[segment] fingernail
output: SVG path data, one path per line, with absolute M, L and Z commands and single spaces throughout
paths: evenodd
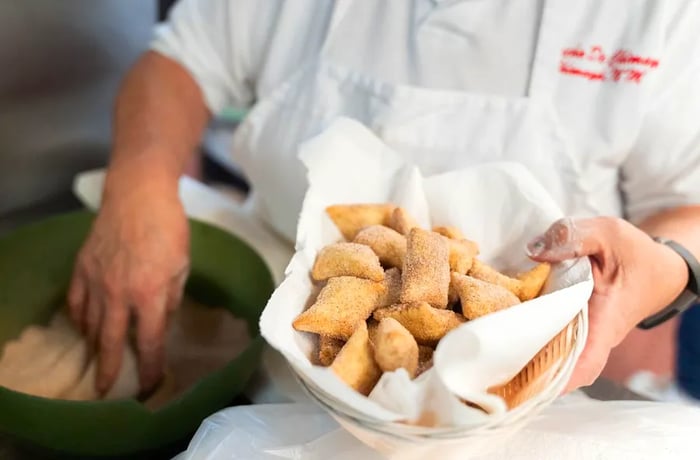
M 534 256 L 538 256 L 542 254 L 546 248 L 546 242 L 544 236 L 539 236 L 529 242 L 527 246 L 527 254 L 532 257 Z

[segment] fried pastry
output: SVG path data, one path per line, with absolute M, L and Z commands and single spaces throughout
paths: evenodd
M 413 228 L 420 228 L 417 222 L 405 209 L 400 207 L 396 207 L 392 212 L 390 216 L 389 223 L 389 227 L 390 227 L 399 233 L 408 236 L 410 232 Z
M 488 265 L 477 259 L 474 259 L 471 268 L 467 274 L 472 277 L 488 283 L 498 285 L 506 289 L 517 296 L 519 294 L 521 287 L 521 281 L 505 275 Z
M 440 226 L 433 228 L 433 231 L 442 235 L 450 239 L 461 240 L 465 238 L 463 234 L 457 227 L 451 226 Z
M 327 336 L 321 335 L 319 338 L 319 361 L 322 366 L 330 366 L 333 362 L 345 343 L 344 341 Z
M 350 276 L 367 279 L 374 281 L 382 281 L 384 278 L 384 271 L 377 256 L 370 247 L 361 244 L 353 243 L 337 243 L 324 247 L 318 254 L 312 270 L 312 278 L 316 281 L 323 281 L 333 277 L 346 276 Z
M 326 208 L 326 212 L 337 227 L 346 240 L 351 241 L 354 239 L 359 231 L 368 226 L 388 224 L 390 219 L 391 214 L 395 207 L 390 204 L 348 204 L 346 205 L 334 205 Z
M 540 263 L 530 270 L 517 276 L 517 279 L 521 282 L 518 296 L 522 302 L 536 298 L 540 293 L 551 271 L 551 265 L 548 263 Z
M 385 272 L 383 283 L 385 288 L 384 294 L 379 301 L 378 307 L 382 307 L 400 303 L 400 298 L 402 283 L 402 278 L 401 271 L 397 268 L 391 268 Z
M 340 379 L 347 384 L 360 393 L 366 396 L 370 393 L 381 376 L 381 371 L 374 359 L 374 352 L 372 343 L 370 342 L 366 323 L 362 321 L 355 326 L 355 331 L 347 342 L 342 348 L 331 365 L 331 368 Z
M 367 319 L 377 307 L 385 292 L 385 287 L 383 283 L 352 277 L 337 277 L 329 279 L 326 285 L 321 291 L 315 303 L 294 320 L 293 326 L 296 330 L 314 333 L 344 340 L 349 339 L 358 323 Z
M 451 281 L 455 291 L 459 293 L 462 309 L 462 314 L 467 318 L 471 320 L 512 306 L 521 303 L 517 296 L 508 290 L 498 285 L 489 283 L 472 277 L 455 273 L 451 273 Z
M 420 229 L 415 227 L 410 233 L 407 240 L 407 251 L 402 276 L 401 303 L 426 302 L 437 308 L 446 308 L 448 304 L 448 293 L 450 280 L 449 251 L 448 240 L 436 233 Z
M 375 360 L 381 370 L 385 372 L 389 372 L 394 371 L 400 368 L 404 368 L 413 379 L 418 368 L 419 356 L 419 350 L 416 341 L 408 330 L 402 326 L 399 322 L 392 318 L 388 317 L 381 320 L 378 326 L 375 337 L 372 341 L 374 346 Z
M 462 274 L 467 274 L 472 267 L 475 258 L 479 252 L 478 245 L 470 240 L 464 239 L 457 240 L 453 239 L 447 239 L 449 246 L 449 260 L 450 270 Z
M 386 267 L 393 267 L 402 268 L 407 248 L 406 237 L 391 228 L 381 225 L 374 225 L 365 228 L 359 232 L 355 238 L 354 242 L 365 245 L 370 247 L 379 258 L 380 262 Z
M 448 306 L 454 306 L 460 300 L 459 298 L 459 294 L 455 287 L 453 283 L 451 282 L 449 287 L 448 294 Z
M 427 302 L 419 302 L 408 304 L 400 304 L 382 308 L 376 310 L 373 315 L 374 319 L 380 321 L 385 318 L 393 318 L 397 321 L 410 332 L 419 344 L 434 346 L 437 342 L 451 330 L 459 326 L 466 321 L 464 317 L 450 310 L 445 310 L 433 308 Z
M 374 343 L 376 339 L 376 335 L 378 328 L 379 322 L 372 317 L 369 317 L 366 322 L 368 330 L 369 337 L 371 342 Z

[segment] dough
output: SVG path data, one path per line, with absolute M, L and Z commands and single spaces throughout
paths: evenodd
M 0 385 L 16 391 L 53 399 L 84 400 L 94 400 L 99 398 L 94 384 L 97 362 L 83 338 L 62 311 L 56 315 L 47 326 L 31 326 L 25 329 L 18 339 L 7 344 L 0 358 Z M 137 364 L 133 350 L 127 347 L 118 379 L 104 399 L 116 399 L 134 397 L 139 391 Z
M 0 355 L 0 385 L 16 391 L 46 398 L 87 401 L 100 399 L 94 385 L 97 368 L 97 358 L 89 349 L 84 339 L 63 311 L 57 313 L 47 326 L 28 326 L 17 339 L 6 344 Z M 165 377 L 154 393 L 142 403 L 154 411 L 180 396 L 205 376 L 224 367 L 247 347 L 250 341 L 247 322 L 234 316 L 226 309 L 205 307 L 185 297 L 182 305 L 169 320 L 166 353 L 167 365 Z M 117 381 L 104 398 L 110 400 L 136 397 L 139 393 L 138 368 L 136 354 L 132 346 L 127 345 Z
M 169 321 L 166 354 L 167 366 L 165 378 L 159 389 L 144 404 L 151 409 L 156 409 L 183 394 L 204 377 L 224 367 L 246 349 L 251 341 L 247 322 L 232 315 L 230 311 L 223 308 L 212 308 L 204 306 L 186 296 L 181 306 Z

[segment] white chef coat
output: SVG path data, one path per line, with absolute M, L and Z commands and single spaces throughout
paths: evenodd
M 521 161 L 543 182 L 567 215 L 617 215 L 636 221 L 665 208 L 700 203 L 700 46 L 696 46 L 700 23 L 700 2 L 693 0 L 631 0 L 608 2 L 601 0 L 334 0 L 181 0 L 167 23 L 158 29 L 153 49 L 182 63 L 200 85 L 210 110 L 215 113 L 227 106 L 253 109 L 236 134 L 233 156 L 251 180 L 261 214 L 275 229 L 292 240 L 306 182 L 304 170 L 297 158 L 298 144 L 318 133 L 339 115 L 361 120 L 391 147 L 405 154 L 428 174 L 486 161 Z

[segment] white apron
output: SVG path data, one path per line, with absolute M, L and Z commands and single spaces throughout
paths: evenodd
M 294 240 L 297 219 L 307 184 L 304 168 L 297 157 L 299 144 L 318 134 L 339 116 L 351 117 L 371 128 L 383 141 L 420 167 L 424 174 L 434 174 L 482 163 L 507 160 L 522 163 L 558 198 L 558 204 L 570 214 L 589 215 L 595 212 L 586 202 L 587 193 L 576 179 L 581 169 L 570 142 L 555 113 L 550 92 L 557 74 L 547 69 L 557 69 L 559 56 L 547 47 L 557 29 L 552 23 L 561 9 L 561 5 L 545 7 L 531 75 L 528 94 L 524 97 L 510 98 L 493 95 L 391 84 L 334 63 L 334 48 L 338 40 L 347 49 L 347 37 L 352 35 L 353 24 L 342 21 L 348 11 L 355 6 L 353 1 L 340 0 L 337 4 L 322 51 L 315 60 L 304 65 L 275 91 L 257 103 L 237 132 L 234 147 L 236 158 L 253 184 L 254 202 L 264 220 L 290 241 Z

